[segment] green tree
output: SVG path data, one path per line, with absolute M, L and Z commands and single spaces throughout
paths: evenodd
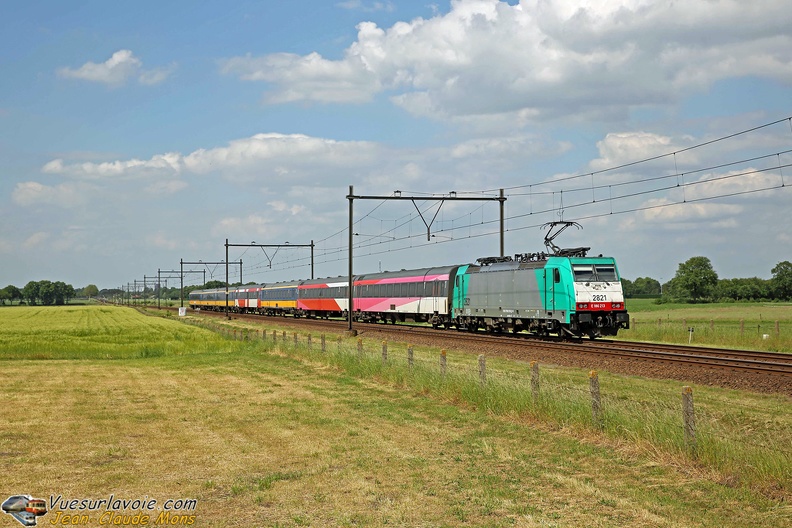
M 8 299 L 12 302 L 15 300 L 21 300 L 23 297 L 22 293 L 17 287 L 12 285 L 8 285 L 4 290 L 6 294 Z
M 770 282 L 757 277 L 749 278 L 723 279 L 719 280 L 714 291 L 716 297 L 726 299 L 730 299 L 740 301 L 766 299 L 770 297 Z
M 633 282 L 625 278 L 621 278 L 621 282 L 623 293 L 625 297 L 632 297 L 634 294 L 634 287 Z
M 22 295 L 25 300 L 30 304 L 35 304 L 39 297 L 39 283 L 35 281 L 30 281 L 23 287 L 22 291 Z
M 95 297 L 99 295 L 99 290 L 97 286 L 93 284 L 89 284 L 89 285 L 83 288 L 83 295 L 89 298 Z
M 675 283 L 674 285 L 687 294 L 688 298 L 694 301 L 699 301 L 709 296 L 713 289 L 717 285 L 718 279 L 717 273 L 714 270 L 710 261 L 707 257 L 699 256 L 691 258 L 685 262 L 680 264 L 674 279 Z
M 661 289 L 659 281 L 648 277 L 639 277 L 634 282 L 634 294 L 639 295 L 658 295 L 661 293 Z
M 57 281 L 53 283 L 54 291 L 54 304 L 59 305 L 63 305 L 69 300 L 75 296 L 75 291 L 72 285 L 68 285 L 61 281 Z
M 38 283 L 39 287 L 38 294 L 38 298 L 43 305 L 50 305 L 55 304 L 56 298 L 56 288 L 55 284 L 48 280 L 43 280 Z
M 792 264 L 788 261 L 784 261 L 777 264 L 771 271 L 773 275 L 770 281 L 775 299 L 788 300 L 792 299 Z

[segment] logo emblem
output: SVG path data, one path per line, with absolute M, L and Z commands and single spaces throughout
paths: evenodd
M 36 499 L 29 495 L 13 495 L 4 501 L 0 507 L 7 514 L 11 516 L 24 526 L 36 526 L 37 522 L 37 517 L 45 515 L 47 512 L 45 499 Z

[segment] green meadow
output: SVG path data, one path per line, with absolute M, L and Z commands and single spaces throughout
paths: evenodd
M 792 303 L 716 303 L 694 304 L 657 304 L 651 299 L 628 299 L 626 304 L 631 318 L 631 329 L 619 333 L 619 339 L 682 344 L 690 343 L 695 345 L 792 353 Z
M 530 365 L 490 359 L 485 384 L 478 375 L 476 351 L 449 353 L 445 376 L 438 371 L 439 350 L 416 347 L 413 367 L 406 364 L 405 344 L 372 342 L 328 335 L 324 352 L 318 336 L 272 337 L 278 319 L 268 319 L 256 327 L 235 321 L 207 326 L 200 318 L 148 315 L 120 306 L 41 307 L 0 308 L 0 394 L 6 411 L 0 425 L 0 491 L 37 497 L 153 499 L 195 499 L 196 509 L 178 512 L 198 526 L 782 526 L 792 523 L 790 459 L 792 407 L 788 398 L 694 386 L 699 424 L 696 446 L 690 446 L 682 436 L 679 383 L 599 373 L 604 402 L 601 422 L 592 423 L 586 371 L 541 365 L 541 386 L 535 399 L 528 381 Z M 100 526 L 100 512 L 86 511 L 85 526 Z M 51 511 L 38 523 L 48 525 L 58 512 Z

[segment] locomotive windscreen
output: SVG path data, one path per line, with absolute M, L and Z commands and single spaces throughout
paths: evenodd
M 618 279 L 615 266 L 611 265 L 598 264 L 594 265 L 590 264 L 573 264 L 573 270 L 576 282 L 617 282 Z

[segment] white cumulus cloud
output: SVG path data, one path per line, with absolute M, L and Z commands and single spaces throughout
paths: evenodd
M 229 217 L 221 219 L 212 229 L 212 235 L 219 237 L 225 236 L 238 237 L 249 237 L 267 240 L 275 239 L 277 234 L 282 232 L 282 224 L 277 220 L 277 216 L 266 216 L 254 213 L 244 217 Z
M 132 159 L 98 163 L 90 162 L 67 164 L 61 159 L 55 159 L 45 164 L 42 168 L 42 172 L 50 174 L 60 174 L 83 179 L 98 179 L 129 176 L 147 173 L 170 174 L 177 174 L 181 172 L 184 162 L 182 156 L 178 153 L 155 154 L 150 160 Z
M 84 186 L 68 183 L 55 186 L 50 186 L 35 182 L 30 181 L 28 182 L 21 182 L 17 184 L 12 192 L 12 200 L 18 205 L 23 206 L 27 206 L 40 204 L 45 205 L 52 205 L 65 208 L 82 207 L 87 203 L 87 199 L 86 194 L 88 189 Z
M 186 155 L 173 152 L 155 155 L 147 160 L 135 159 L 100 162 L 67 163 L 61 158 L 51 160 L 42 167 L 42 172 L 49 174 L 58 174 L 82 180 L 100 180 L 146 178 L 160 178 L 188 173 L 197 174 L 219 173 L 230 179 L 274 178 L 280 181 L 295 181 L 318 169 L 329 170 L 349 169 L 364 166 L 376 161 L 381 148 L 377 143 L 362 141 L 340 141 L 297 134 L 262 133 L 249 137 L 230 141 L 227 146 L 196 150 Z M 172 182 L 155 184 L 150 190 L 174 192 L 184 188 L 185 184 Z
M 144 70 L 142 61 L 133 55 L 133 51 L 123 49 L 113 53 L 111 57 L 104 62 L 100 63 L 88 62 L 77 68 L 62 67 L 57 70 L 57 74 L 61 77 L 100 83 L 112 86 L 120 86 L 136 78 L 141 84 L 152 85 L 161 83 L 175 70 L 175 64 L 167 67 L 149 70 Z
M 43 231 L 39 231 L 31 235 L 24 240 L 22 244 L 22 249 L 31 249 L 43 246 L 51 238 L 49 233 Z
M 390 93 L 392 101 L 413 114 L 445 119 L 469 118 L 510 113 L 518 121 L 575 117 L 625 116 L 629 109 L 668 103 L 726 78 L 758 76 L 792 83 L 792 34 L 788 30 L 792 12 L 784 2 L 761 0 L 747 4 L 739 0 L 715 0 L 694 3 L 639 0 L 575 3 L 564 0 L 522 1 L 515 5 L 496 0 L 454 0 L 448 13 L 398 23 L 384 29 L 371 22 L 359 23 L 357 38 L 336 61 L 314 52 L 304 55 L 284 53 L 232 57 L 221 62 L 221 71 L 249 81 L 264 81 L 272 85 L 266 95 L 267 102 L 318 101 L 332 103 L 365 102 L 382 92 Z M 348 7 L 362 5 L 358 2 L 347 2 Z
M 273 211 L 278 212 L 286 212 L 293 216 L 303 213 L 307 209 L 301 205 L 289 205 L 285 202 L 281 201 L 273 201 L 266 204 L 271 207 Z
M 395 7 L 391 1 L 379 1 L 365 2 L 362 0 L 346 0 L 335 5 L 341 8 L 351 10 L 356 10 L 364 12 L 373 12 L 382 11 L 391 12 L 395 10 Z

